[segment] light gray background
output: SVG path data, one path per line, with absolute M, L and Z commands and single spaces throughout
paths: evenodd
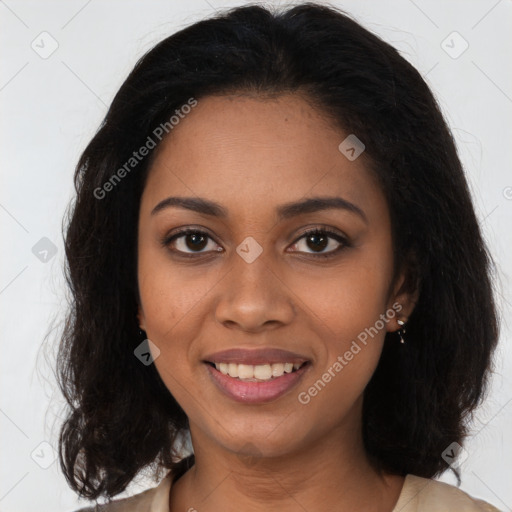
M 43 339 L 53 318 L 64 315 L 63 252 L 61 221 L 72 192 L 72 175 L 78 156 L 95 132 L 113 96 L 139 57 L 164 37 L 220 8 L 244 3 L 217 0 L 161 1 L 92 0 L 50 1 L 0 0 L 0 36 L 3 51 L 0 66 L 1 141 L 0 164 L 1 173 L 0 208 L 2 259 L 0 270 L 0 304 L 2 337 L 0 419 L 0 510 L 4 512 L 52 512 L 73 510 L 85 504 L 70 491 L 53 456 L 63 408 L 49 366 L 52 362 L 52 349 L 43 350 Z M 477 414 L 466 449 L 469 456 L 462 466 L 462 489 L 505 510 L 512 510 L 512 369 L 510 289 L 512 234 L 512 174 L 510 170 L 512 138 L 512 72 L 510 67 L 512 6 L 511 0 L 447 1 L 406 0 L 331 2 L 345 9 L 364 25 L 398 48 L 423 74 L 434 91 L 451 126 L 470 181 L 476 208 L 499 269 L 498 298 L 504 321 L 490 397 Z M 48 254 L 46 263 L 37 258 L 31 249 L 45 236 L 56 246 L 56 255 Z M 143 478 L 129 488 L 129 493 L 139 492 L 150 483 Z M 454 484 L 454 479 L 447 473 L 441 479 Z M 470 45 L 465 52 L 453 59 L 465 47 L 464 39 Z M 59 47 L 48 56 L 53 44 Z

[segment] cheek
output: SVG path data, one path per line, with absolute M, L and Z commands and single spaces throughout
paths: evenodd
M 187 411 L 195 402 L 187 390 L 192 389 L 199 384 L 196 370 L 196 366 L 200 364 L 198 358 L 199 349 L 195 342 L 201 338 L 201 328 L 204 323 L 204 304 L 219 278 L 215 270 L 209 271 L 199 269 L 186 271 L 178 265 L 171 263 L 163 250 L 148 248 L 139 252 L 138 270 L 140 295 L 145 322 L 147 336 L 158 348 L 160 352 L 154 363 L 157 370 L 169 391 Z
M 388 292 L 391 279 L 391 268 L 388 262 L 361 254 L 355 254 L 338 266 L 334 267 L 326 274 L 313 273 L 305 274 L 307 278 L 301 277 L 293 287 L 296 295 L 301 297 L 309 316 L 317 323 L 316 330 L 320 329 L 321 335 L 333 337 L 343 342 L 356 337 L 361 331 L 374 325 L 381 314 L 385 312 L 388 299 Z
M 201 322 L 198 316 L 200 302 L 208 290 L 197 282 L 184 279 L 183 274 L 178 271 L 170 271 L 169 266 L 159 266 L 152 264 L 150 272 L 146 273 L 140 290 L 146 325 L 146 332 L 148 337 L 158 348 L 160 352 L 154 361 L 155 366 L 162 380 L 169 391 L 187 413 L 194 407 L 195 401 L 189 390 L 195 389 L 198 384 L 196 372 L 193 366 L 199 363 L 194 359 L 195 349 L 194 340 L 199 338 Z M 139 268 L 144 274 L 144 264 Z
M 209 273 L 204 270 L 196 269 L 197 277 L 191 274 L 190 270 L 171 262 L 165 250 L 158 247 L 151 247 L 147 241 L 145 247 L 139 246 L 138 277 L 141 302 L 147 328 L 148 335 L 152 334 L 155 339 L 165 344 L 177 329 L 183 330 L 180 324 L 187 323 L 197 307 L 206 296 L 214 283 L 210 283 Z
M 313 408 L 327 406 L 331 400 L 340 405 L 339 411 L 346 411 L 360 396 L 374 372 L 379 360 L 386 332 L 386 322 L 382 320 L 382 314 L 386 319 L 389 286 L 391 282 L 392 262 L 392 250 L 388 241 L 384 239 L 364 251 L 355 252 L 330 272 L 331 278 L 315 279 L 310 275 L 307 281 L 302 281 L 303 288 L 300 292 L 314 322 L 311 327 L 323 341 L 319 346 L 318 358 L 319 365 L 300 391 L 306 392 L 305 401 L 311 400 Z M 389 319 L 394 318 L 394 310 L 388 315 Z
M 337 424 L 358 401 L 371 378 L 378 364 L 382 350 L 386 330 L 380 316 L 386 313 L 386 295 L 388 282 L 387 275 L 379 272 L 375 266 L 371 267 L 362 266 L 341 272 L 339 278 L 331 281 L 316 292 L 309 294 L 307 305 L 314 312 L 315 323 L 312 327 L 322 340 L 318 347 L 318 365 L 302 385 L 297 398 L 311 418 L 321 416 L 325 419 L 325 428 Z

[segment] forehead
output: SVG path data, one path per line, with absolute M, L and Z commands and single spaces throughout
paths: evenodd
M 148 176 L 144 196 L 154 204 L 167 195 L 194 195 L 214 198 L 222 203 L 236 202 L 238 210 L 261 210 L 267 205 L 295 200 L 310 195 L 338 195 L 359 203 L 373 203 L 382 195 L 374 176 L 366 167 L 364 156 L 351 161 L 337 148 L 348 134 L 331 124 L 324 114 L 310 105 L 304 98 L 293 93 L 270 99 L 250 96 L 211 96 L 198 100 L 197 106 L 187 115 L 183 117 L 159 146 Z

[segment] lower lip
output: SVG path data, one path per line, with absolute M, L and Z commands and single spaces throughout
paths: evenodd
M 292 389 L 297 384 L 309 367 L 309 363 L 305 364 L 295 372 L 284 374 L 280 377 L 274 378 L 268 381 L 256 382 L 243 381 L 223 374 L 210 364 L 206 363 L 207 368 L 214 382 L 221 391 L 230 398 L 238 402 L 253 404 L 270 402 L 280 397 Z

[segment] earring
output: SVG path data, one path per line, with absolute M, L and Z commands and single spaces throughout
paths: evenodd
M 398 319 L 397 322 L 400 326 L 400 328 L 397 332 L 400 338 L 400 343 L 404 344 L 405 342 L 404 335 L 406 332 L 405 326 L 404 328 L 405 322 L 402 320 Z

